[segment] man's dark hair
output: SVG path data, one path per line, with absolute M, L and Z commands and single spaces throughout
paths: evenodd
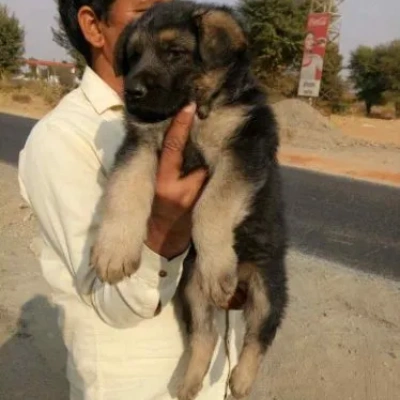
M 107 19 L 111 5 L 117 0 L 58 0 L 58 8 L 61 21 L 69 40 L 74 48 L 83 55 L 88 65 L 92 64 L 90 46 L 86 40 L 80 28 L 78 21 L 78 12 L 81 7 L 86 6 L 90 7 L 94 12 L 98 19 L 104 20 Z

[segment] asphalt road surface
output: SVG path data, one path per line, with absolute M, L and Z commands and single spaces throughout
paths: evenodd
M 283 168 L 284 189 L 291 245 L 305 253 L 341 263 L 347 266 L 395 279 L 400 281 L 400 189 L 388 186 L 380 185 L 292 168 Z M 0 160 L 16 165 L 18 160 L 18 152 L 22 148 L 35 120 L 0 114 Z

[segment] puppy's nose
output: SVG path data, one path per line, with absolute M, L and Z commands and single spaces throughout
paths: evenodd
M 139 82 L 136 82 L 130 86 L 128 90 L 131 95 L 134 99 L 140 99 L 146 96 L 147 92 L 147 88 L 146 87 L 143 83 Z

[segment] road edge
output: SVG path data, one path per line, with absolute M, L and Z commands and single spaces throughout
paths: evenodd
M 343 177 L 374 183 L 400 188 L 400 172 L 395 172 L 386 170 L 365 168 L 359 166 L 336 163 L 334 157 L 330 157 L 322 156 L 317 154 L 312 156 L 302 154 L 301 151 L 297 152 L 294 150 L 286 151 L 284 148 L 278 151 L 278 159 L 281 165 L 330 175 Z M 328 168 L 326 164 L 330 165 Z

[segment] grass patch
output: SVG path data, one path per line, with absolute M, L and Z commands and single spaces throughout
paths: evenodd
M 26 94 L 21 94 L 15 93 L 17 94 L 12 94 L 12 100 L 18 103 L 25 104 L 29 104 L 32 102 L 32 98 L 30 95 Z
M 65 94 L 69 92 L 69 89 L 59 85 L 49 84 L 47 82 L 38 80 L 34 81 L 0 80 L 0 93 L 3 94 L 10 95 L 13 101 L 23 104 L 28 104 L 32 101 L 32 97 L 39 97 L 43 99 L 46 104 L 53 107 L 58 104 L 58 103 Z

